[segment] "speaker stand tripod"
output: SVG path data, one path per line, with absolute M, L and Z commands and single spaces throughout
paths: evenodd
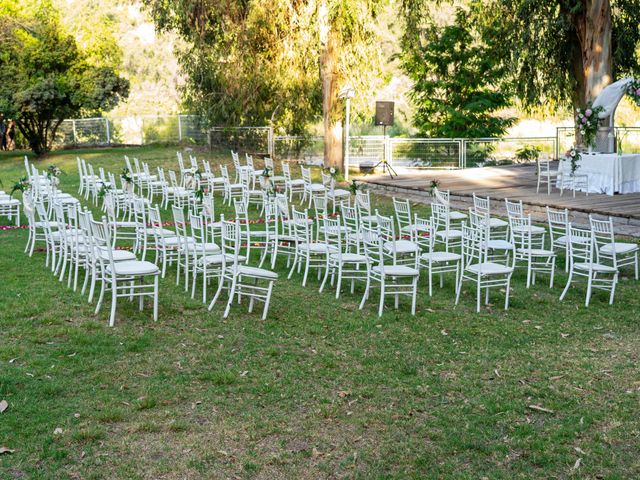
M 388 174 L 393 181 L 394 176 L 398 175 L 386 158 L 386 148 L 385 153 L 382 160 L 373 167 L 373 171 L 380 166 L 382 166 L 382 171 L 383 175 Z M 384 124 L 383 129 L 385 141 L 386 141 L 386 126 Z

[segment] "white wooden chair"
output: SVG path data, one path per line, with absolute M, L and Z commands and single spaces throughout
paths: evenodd
M 369 275 L 369 262 L 367 256 L 357 253 L 349 252 L 344 237 L 343 227 L 339 215 L 336 218 L 324 217 L 324 229 L 327 243 L 331 246 L 334 247 L 329 254 L 328 266 L 319 291 L 322 292 L 330 274 L 331 276 L 331 286 L 336 279 L 336 300 L 340 295 L 343 280 L 350 281 L 351 292 L 353 295 L 356 281 L 366 282 Z
M 382 316 L 384 305 L 385 296 L 393 296 L 395 308 L 399 308 L 399 296 L 407 296 L 411 297 L 411 314 L 415 315 L 417 292 L 417 286 L 419 278 L 419 270 L 406 265 L 398 265 L 388 262 L 389 257 L 384 253 L 384 241 L 378 230 L 362 225 L 361 230 L 365 255 L 368 257 L 370 267 L 364 295 L 359 308 L 362 309 L 366 301 L 370 297 L 373 284 L 378 284 L 380 288 L 380 297 L 378 311 L 378 315 Z
M 421 235 L 425 234 L 424 223 L 416 224 L 412 215 L 409 199 L 400 200 L 394 197 L 392 199 L 394 207 L 395 216 L 398 227 L 398 231 L 401 236 L 409 236 L 411 240 L 417 243 Z
M 490 261 L 488 258 L 486 237 L 487 233 L 486 229 L 473 227 L 462 224 L 462 259 L 463 265 L 456 296 L 456 305 L 458 304 L 464 281 L 474 282 L 476 286 L 476 312 L 480 313 L 482 291 L 485 290 L 485 304 L 489 304 L 489 292 L 491 288 L 505 289 L 505 310 L 508 309 L 511 277 L 513 272 L 513 267 Z
M 560 302 L 564 299 L 572 283 L 581 278 L 586 278 L 587 282 L 587 289 L 585 302 L 585 306 L 589 306 L 591 296 L 594 289 L 602 290 L 609 293 L 609 305 L 613 304 L 616 286 L 618 278 L 618 271 L 616 267 L 599 263 L 594 258 L 594 251 L 595 243 L 592 232 L 589 230 L 577 228 L 569 224 L 568 231 L 569 259 L 570 264 L 569 269 L 569 277 L 566 285 L 560 297 Z
M 589 178 L 588 174 L 581 174 L 579 169 L 572 173 L 569 159 L 560 159 L 558 181 L 561 196 L 563 195 L 565 188 L 571 190 L 574 198 L 577 189 L 584 189 L 587 197 L 589 193 Z
M 113 327 L 115 323 L 116 306 L 118 297 L 125 297 L 129 298 L 138 297 L 139 301 L 139 309 L 142 310 L 145 296 L 153 299 L 153 319 L 157 322 L 158 314 L 158 282 L 160 271 L 156 265 L 150 262 L 135 260 L 116 262 L 113 255 L 113 248 L 106 247 L 106 260 L 100 255 L 99 260 L 102 265 L 101 270 L 102 275 L 101 282 L 101 289 L 95 312 L 97 314 L 100 310 L 106 290 L 110 290 L 112 294 L 111 307 L 109 326 Z M 92 221 L 92 232 L 95 237 L 99 237 L 104 244 L 108 246 L 111 244 L 107 219 L 103 218 L 101 222 Z M 153 283 L 146 283 L 147 278 L 153 278 Z
M 322 185 L 324 186 L 325 192 L 327 199 L 331 201 L 333 206 L 333 214 L 336 210 L 336 204 L 340 205 L 344 202 L 348 202 L 351 194 L 348 190 L 337 188 L 335 188 L 335 179 L 331 175 L 321 171 Z
M 422 232 L 426 233 L 424 244 L 426 244 L 426 252 L 422 253 L 419 258 L 419 267 L 427 270 L 428 276 L 428 288 L 429 296 L 432 296 L 433 290 L 433 276 L 438 275 L 440 279 L 440 288 L 443 288 L 444 273 L 455 273 L 455 282 L 456 290 L 458 284 L 461 271 L 461 262 L 462 256 L 457 253 L 449 251 L 435 251 L 435 235 L 430 219 L 423 219 L 416 216 L 414 218 L 414 224 L 420 225 Z
M 463 212 L 451 209 L 450 202 L 450 190 L 441 190 L 438 188 L 434 188 L 433 195 L 435 202 L 443 205 L 449 208 L 449 218 L 452 224 L 457 225 L 463 221 L 467 219 L 467 215 Z
M 285 180 L 285 192 L 287 196 L 288 194 L 289 201 L 292 201 L 294 194 L 298 194 L 302 198 L 304 198 L 305 190 L 305 181 L 301 178 L 297 179 L 293 179 L 291 175 L 290 165 L 284 161 L 281 162 L 283 173 Z
M 638 280 L 638 253 L 640 246 L 636 243 L 629 243 L 616 241 L 613 226 L 613 221 L 611 217 L 606 220 L 597 220 L 590 215 L 590 224 L 595 243 L 596 252 L 596 261 L 601 264 L 609 264 L 618 270 L 622 267 L 632 265 L 634 268 L 634 275 L 636 280 Z
M 509 220 L 512 239 L 511 241 L 515 248 L 514 255 L 514 267 L 521 265 L 525 266 L 527 270 L 527 279 L 526 286 L 528 289 L 531 285 L 535 285 L 536 273 L 542 273 L 549 274 L 550 278 L 549 287 L 553 288 L 556 258 L 556 254 L 554 250 L 545 248 L 544 236 L 534 233 L 532 228 L 530 216 L 522 217 L 509 216 Z
M 292 212 L 291 233 L 295 239 L 296 249 L 293 263 L 289 273 L 288 278 L 290 279 L 296 269 L 300 272 L 304 263 L 304 272 L 302 286 L 306 286 L 308 276 L 310 269 L 316 269 L 318 273 L 318 279 L 320 279 L 322 270 L 328 269 L 328 258 L 330 253 L 335 253 L 335 247 L 331 246 L 324 242 L 314 242 L 311 227 L 308 221 L 308 211 L 300 212 L 293 207 Z
M 431 203 L 431 224 L 435 243 L 444 245 L 445 251 L 449 251 L 460 247 L 462 239 L 462 231 L 457 228 L 452 228 L 451 222 L 450 211 L 448 206 L 438 203 Z
M 547 185 L 547 194 L 551 195 L 552 183 L 557 183 L 559 176 L 561 176 L 560 172 L 556 169 L 557 170 L 552 170 L 551 165 L 552 160 L 548 159 L 537 159 L 537 182 L 536 193 L 539 193 L 541 185 Z
M 220 165 L 221 175 L 224 180 L 224 202 L 231 206 L 233 201 L 239 199 L 244 199 L 245 195 L 245 185 L 237 181 L 232 183 L 229 176 L 227 167 L 224 165 Z M 236 175 L 239 180 L 240 174 L 237 170 Z
M 419 245 L 412 240 L 408 240 L 403 238 L 396 238 L 395 228 L 393 218 L 381 215 L 376 209 L 377 224 L 378 226 L 378 232 L 381 236 L 383 241 L 383 253 L 387 256 L 393 264 L 407 264 L 417 269 L 418 260 L 421 250 Z
M 489 225 L 491 232 L 491 236 L 494 238 L 501 238 L 508 239 L 508 222 L 499 218 L 491 216 L 491 206 L 490 197 L 483 197 L 477 196 L 474 192 L 473 197 L 473 209 L 479 213 L 486 215 L 489 219 Z
M 311 175 L 311 169 L 301 166 L 301 170 L 302 178 L 304 182 L 304 187 L 305 191 L 304 196 L 302 200 L 304 202 L 308 197 L 308 208 L 310 208 L 312 204 L 314 196 L 324 196 L 326 192 L 324 185 L 317 183 L 312 182 Z
M 546 210 L 549 229 L 550 241 L 551 250 L 564 252 L 565 256 L 565 271 L 568 272 L 569 266 L 569 251 L 568 238 L 569 216 L 567 209 L 561 210 L 552 209 L 547 206 Z
M 218 291 L 209 306 L 209 310 L 212 309 L 225 285 L 229 290 L 229 296 L 224 313 L 222 318 L 227 318 L 234 300 L 249 299 L 249 311 L 251 314 L 255 302 L 264 302 L 262 320 L 266 320 L 274 284 L 278 278 L 278 274 L 269 270 L 246 265 L 240 253 L 241 249 L 240 230 L 238 221 L 225 221 L 222 215 L 222 257 L 223 261 L 222 274 Z

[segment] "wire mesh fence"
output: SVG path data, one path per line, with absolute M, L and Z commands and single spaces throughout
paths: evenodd
M 390 138 L 390 163 L 395 166 L 409 167 L 434 168 L 458 168 L 462 166 L 462 141 L 459 139 L 438 139 L 416 138 Z
M 210 147 L 214 148 L 238 150 L 256 155 L 273 155 L 273 130 L 269 127 L 214 127 L 209 129 L 208 134 L 208 142 Z
M 516 163 L 527 161 L 526 157 L 522 151 L 526 149 L 537 149 L 541 158 L 553 158 L 556 151 L 556 137 L 506 137 L 504 138 L 496 138 L 462 139 L 462 166 L 467 168 Z
M 144 145 L 158 143 L 172 143 L 185 142 L 197 144 L 207 144 L 207 130 L 206 126 L 200 117 L 191 115 L 167 115 L 165 116 L 133 116 L 108 118 L 104 117 L 96 118 L 71 119 L 63 121 L 58 128 L 54 141 L 54 146 L 100 146 L 117 144 L 136 145 Z

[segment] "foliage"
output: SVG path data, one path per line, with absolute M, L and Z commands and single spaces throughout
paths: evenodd
M 214 125 L 270 125 L 294 135 L 303 133 L 309 124 L 320 119 L 323 111 L 320 59 L 323 49 L 322 36 L 333 31 L 339 40 L 335 73 L 339 74 L 335 80 L 340 84 L 350 82 L 358 91 L 367 92 L 382 82 L 378 74 L 381 59 L 372 24 L 381 0 L 370 2 L 361 0 L 313 2 L 296 2 L 289 0 L 257 0 L 253 2 L 167 2 L 160 0 L 146 0 L 145 4 L 159 28 L 179 33 L 186 46 L 179 54 L 179 61 L 188 79 L 183 91 L 186 106 L 195 113 L 203 114 Z M 351 102 L 355 113 L 369 111 L 368 98 L 360 98 Z M 336 104 L 328 114 L 338 117 L 340 105 Z M 327 20 L 326 28 L 322 28 L 322 18 Z
M 354 179 L 352 179 L 351 183 L 350 183 L 348 188 L 352 195 L 356 195 L 357 191 L 361 191 L 365 189 L 365 187 L 363 183 L 359 183 Z
M 634 79 L 627 87 L 626 93 L 633 101 L 640 108 L 640 79 Z
M 468 12 L 462 9 L 457 9 L 454 24 L 440 27 L 432 23 L 422 31 L 423 42 L 414 45 L 402 54 L 403 68 L 414 82 L 411 97 L 416 108 L 414 123 L 423 135 L 434 137 L 459 137 L 482 138 L 502 135 L 515 119 L 495 115 L 498 111 L 509 105 L 509 95 L 500 88 L 500 82 L 505 73 L 499 61 L 490 52 L 490 48 L 483 43 Z
M 594 144 L 598 128 L 599 120 L 598 115 L 604 108 L 600 106 L 594 108 L 589 101 L 584 109 L 580 108 L 576 109 L 575 123 L 576 129 L 580 134 L 586 147 L 590 147 Z
M 72 36 L 65 32 L 60 23 L 58 12 L 45 0 L 29 4 L 32 8 L 24 8 L 17 12 L 6 6 L 0 7 L 0 27 L 3 37 L 3 53 L 0 57 L 0 109 L 16 120 L 16 125 L 35 153 L 40 155 L 50 150 L 52 141 L 61 122 L 66 118 L 98 114 L 113 107 L 122 98 L 128 96 L 129 82 L 117 74 L 113 67 L 91 64 L 89 53 L 80 49 Z
M 565 156 L 570 162 L 570 169 L 571 175 L 574 175 L 576 170 L 579 168 L 578 162 L 579 162 L 581 158 L 581 154 L 575 146 L 566 152 Z
M 125 166 L 125 167 L 122 168 L 121 173 L 120 175 L 123 181 L 128 184 L 132 184 L 133 182 L 133 178 L 131 172 L 129 168 Z
M 541 151 L 541 147 L 536 145 L 532 145 L 526 144 L 517 150 L 515 155 L 517 160 L 524 162 L 537 160 Z
M 99 190 L 98 191 L 97 196 L 98 194 L 98 198 L 102 199 L 106 197 L 107 195 L 113 188 L 112 186 L 108 184 L 102 183 Z
M 24 192 L 30 188 L 30 185 L 29 180 L 27 176 L 23 176 L 19 180 L 15 182 L 10 193 L 11 198 L 16 191 Z

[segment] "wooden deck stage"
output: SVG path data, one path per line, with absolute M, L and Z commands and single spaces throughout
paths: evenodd
M 536 168 L 534 164 L 499 166 L 458 170 L 404 170 L 392 179 L 387 175 L 375 174 L 355 177 L 369 184 L 376 190 L 407 197 L 422 203 L 431 203 L 429 193 L 431 180 L 436 179 L 440 181 L 440 189 L 450 190 L 452 205 L 457 208 L 467 208 L 472 202 L 472 194 L 491 197 L 495 214 L 505 214 L 504 199 L 522 200 L 526 210 L 530 212 L 536 220 L 546 219 L 545 206 L 561 209 L 566 207 L 571 213 L 575 223 L 588 225 L 588 214 L 613 217 L 617 230 L 625 234 L 640 236 L 640 193 L 609 195 L 576 192 L 575 199 L 567 189 L 561 197 L 558 189 L 552 188 L 551 195 L 547 194 L 546 185 L 541 186 L 540 194 L 536 193 Z

